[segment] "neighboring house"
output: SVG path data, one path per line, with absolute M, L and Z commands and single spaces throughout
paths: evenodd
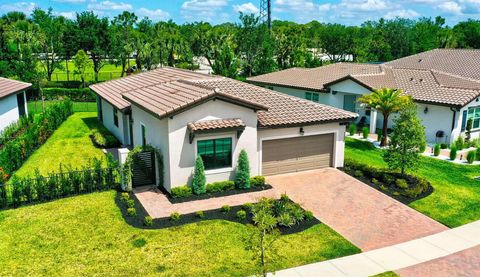
M 357 114 L 332 107 L 300 99 L 227 78 L 212 76 L 166 67 L 91 86 L 92 90 L 98 94 L 99 120 L 124 143 L 134 146 L 150 144 L 160 149 L 164 157 L 164 182 L 166 190 L 189 183 L 192 176 L 197 155 L 201 156 L 205 165 L 208 182 L 227 180 L 233 178 L 239 153 L 243 148 L 247 151 L 250 162 L 251 175 L 270 175 L 326 167 L 342 167 L 344 158 L 344 139 L 345 125 L 356 118 Z
M 25 90 L 31 87 L 31 84 L 9 79 L 4 78 L 0 77 L 0 132 L 2 132 L 4 128 L 16 121 L 22 116 L 28 116 L 27 104 Z
M 428 142 L 450 143 L 460 135 L 464 136 L 467 119 L 472 119 L 473 123 L 472 137 L 480 137 L 480 50 L 442 49 L 436 49 L 430 51 L 388 62 L 380 65 L 374 64 L 339 63 L 312 69 L 295 68 L 254 77 L 247 79 L 251 83 L 294 96 L 326 104 L 360 114 L 359 119 L 369 123 L 371 132 L 375 131 L 377 126 L 381 126 L 383 120 L 382 116 L 375 111 L 371 111 L 356 102 L 361 95 L 369 93 L 374 89 L 378 89 L 386 87 L 400 89 L 412 97 L 417 104 L 419 116 L 422 120 L 426 128 L 426 134 Z M 388 126 L 392 126 L 391 118 Z

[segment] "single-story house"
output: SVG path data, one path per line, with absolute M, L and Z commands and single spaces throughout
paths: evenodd
M 92 85 L 91 89 L 98 95 L 99 119 L 123 144 L 134 146 L 150 144 L 160 149 L 164 159 L 164 185 L 167 190 L 189 183 L 193 172 L 196 157 L 201 156 L 205 164 L 207 182 L 221 181 L 233 178 L 238 156 L 242 149 L 246 150 L 250 163 L 251 175 L 271 175 L 327 167 L 342 167 L 344 159 L 344 139 L 345 125 L 356 119 L 357 114 L 348 111 L 301 99 L 228 78 L 201 74 L 174 68 L 166 67 L 98 84 Z
M 23 82 L 0 77 L 0 132 L 2 132 L 4 128 L 16 121 L 22 116 L 28 116 L 28 111 L 25 90 L 29 89 L 32 85 L 28 83 Z
M 329 105 L 360 114 L 358 120 L 362 120 L 370 125 L 371 132 L 375 132 L 377 126 L 382 126 L 383 117 L 375 111 L 361 105 L 357 101 L 360 95 L 369 93 L 374 89 L 380 89 L 385 87 L 403 90 L 406 94 L 411 95 L 418 107 L 418 113 L 426 128 L 427 141 L 434 143 L 450 143 L 460 136 L 465 136 L 466 125 L 467 119 L 472 119 L 473 123 L 472 138 L 480 137 L 480 50 L 452 49 L 436 49 L 382 64 L 372 64 L 338 63 L 311 69 L 295 68 L 249 78 L 250 83 L 294 96 Z M 390 128 L 393 122 L 391 117 L 389 123 Z

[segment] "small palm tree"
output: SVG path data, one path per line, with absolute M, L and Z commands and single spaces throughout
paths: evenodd
M 359 98 L 358 102 L 365 104 L 381 112 L 383 116 L 383 128 L 381 146 L 387 146 L 387 136 L 388 120 L 390 115 L 399 111 L 410 101 L 410 96 L 401 95 L 404 93 L 400 90 L 387 88 L 381 88 L 383 89 L 375 90 L 369 94 L 364 95 Z

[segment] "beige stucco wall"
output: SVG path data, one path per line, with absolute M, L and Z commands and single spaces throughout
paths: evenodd
M 259 151 L 258 152 L 258 171 L 261 175 L 262 151 L 262 147 L 263 141 L 267 140 L 284 138 L 288 138 L 304 136 L 324 134 L 328 134 L 333 133 L 335 142 L 334 145 L 334 151 L 333 164 L 337 167 L 343 167 L 344 161 L 344 147 L 345 149 L 344 137 L 346 128 L 347 127 L 338 123 L 330 123 L 326 124 L 321 124 L 309 126 L 305 126 L 303 135 L 300 134 L 300 127 L 285 128 L 275 129 L 260 129 L 258 132 L 258 141 L 257 143 Z
M 214 138 L 232 137 L 232 167 L 228 168 L 211 170 L 206 170 L 207 183 L 227 180 L 233 178 L 238 156 L 241 150 L 245 149 L 249 157 L 252 176 L 258 174 L 257 167 L 257 122 L 257 114 L 251 109 L 229 103 L 219 100 L 214 101 L 212 100 L 175 116 L 169 120 L 168 124 L 170 147 L 170 155 L 169 159 L 170 165 L 171 187 L 181 186 L 190 183 L 193 171 L 197 151 L 196 146 L 198 140 Z M 225 133 L 214 133 L 210 134 L 196 135 L 195 139 L 191 145 L 189 141 L 189 132 L 187 129 L 187 123 L 201 120 L 224 119 L 239 118 L 247 125 L 241 136 L 237 140 L 236 131 Z

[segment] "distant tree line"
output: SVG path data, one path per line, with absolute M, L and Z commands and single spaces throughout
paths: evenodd
M 213 26 L 205 21 L 179 25 L 171 21 L 154 22 L 147 18 L 140 19 L 133 13 L 125 11 L 112 19 L 101 17 L 89 11 L 78 13 L 73 21 L 58 15 L 51 10 L 36 9 L 28 16 L 21 12 L 10 12 L 0 17 L 0 76 L 13 77 L 36 84 L 45 79 L 50 80 L 55 69 L 72 71 L 67 61 L 75 60 L 77 74 L 84 74 L 86 66 L 93 67 L 96 82 L 99 72 L 106 63 L 114 63 L 122 68 L 122 76 L 132 69 L 145 70 L 164 65 L 193 69 L 198 67 L 198 58 L 204 59 L 212 68 L 214 73 L 230 77 L 246 77 L 293 67 L 316 67 L 325 63 L 352 60 L 356 62 L 383 62 L 436 48 L 480 48 L 480 20 L 468 20 L 451 27 L 445 25 L 445 19 L 441 17 L 414 20 L 399 18 L 388 20 L 368 21 L 359 26 L 346 26 L 339 24 L 326 24 L 315 21 L 305 24 L 299 24 L 287 21 L 274 21 L 270 32 L 256 15 L 241 14 L 239 23 L 226 23 Z M 319 54 L 327 55 L 328 61 L 322 60 Z

